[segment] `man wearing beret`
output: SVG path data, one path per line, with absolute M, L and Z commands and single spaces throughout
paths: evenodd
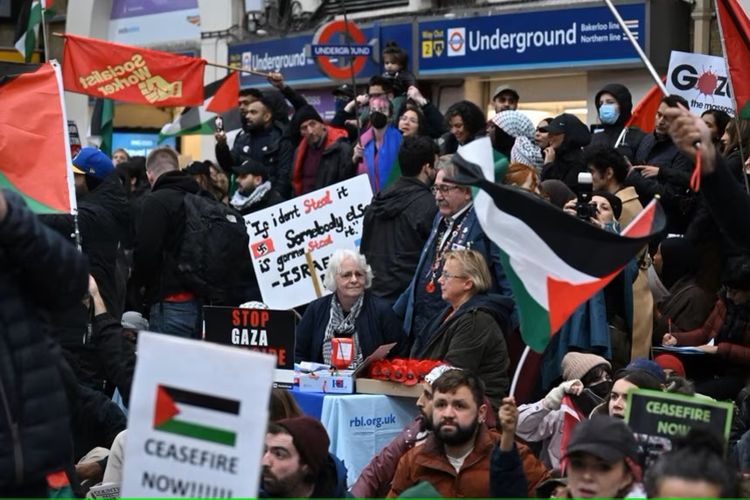
M 346 470 L 340 470 L 328 451 L 330 440 L 324 427 L 317 419 L 306 416 L 278 420 L 270 424 L 266 434 L 264 452 L 261 463 L 262 467 L 262 485 L 258 497 L 287 498 L 317 498 L 324 497 L 333 498 L 346 496 Z

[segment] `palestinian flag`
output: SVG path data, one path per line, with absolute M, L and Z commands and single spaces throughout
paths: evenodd
M 229 446 L 234 446 L 236 442 L 236 431 L 222 426 L 231 426 L 232 420 L 231 416 L 239 415 L 240 403 L 239 401 L 176 388 L 158 384 L 156 394 L 156 399 L 153 425 L 154 429 L 161 431 Z
M 520 189 L 495 184 L 488 179 L 494 179 L 492 149 L 489 138 L 484 137 L 459 148 L 453 160 L 461 172 L 454 181 L 478 187 L 474 202 L 476 214 L 485 233 L 499 247 L 503 266 L 511 284 L 520 315 L 522 336 L 525 343 L 538 352 L 543 351 L 550 338 L 570 316 L 576 308 L 613 279 L 622 269 L 653 237 L 665 228 L 665 215 L 656 201 L 649 204 L 620 235 L 606 231 L 569 215 L 538 197 Z
M 717 16 L 726 60 L 738 117 L 744 119 L 750 119 L 750 0 L 715 0 Z
M 96 98 L 91 118 L 89 136 L 96 136 L 100 137 L 100 149 L 111 158 L 112 155 L 113 128 L 114 108 L 114 102 L 110 99 Z
M 69 139 L 60 68 L 56 61 L 52 61 L 39 66 L 37 70 L 5 78 L 0 83 L 0 182 L 0 186 L 12 189 L 20 193 L 32 210 L 38 213 L 70 213 L 76 206 L 75 191 L 73 185 Z
M 21 9 L 16 30 L 14 46 L 23 57 L 25 62 L 31 62 L 34 52 L 37 48 L 38 44 L 39 27 L 42 22 L 42 11 L 45 7 L 43 0 L 26 0 Z
M 186 107 L 178 117 L 172 122 L 163 126 L 159 135 L 158 142 L 162 142 L 165 138 L 183 135 L 212 135 L 215 131 L 215 120 L 217 116 L 222 115 L 225 131 L 239 129 L 241 125 L 239 111 L 237 107 L 239 90 L 239 79 L 236 72 L 232 72 L 226 77 L 204 87 L 204 104 L 200 106 Z

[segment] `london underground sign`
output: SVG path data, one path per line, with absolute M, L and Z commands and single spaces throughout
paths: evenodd
M 332 79 L 341 80 L 351 78 L 352 74 L 358 74 L 364 67 L 368 59 L 373 53 L 373 47 L 368 44 L 366 36 L 354 22 L 341 20 L 335 20 L 321 26 L 315 34 L 312 41 L 311 50 L 320 70 Z M 338 58 L 347 58 L 343 64 L 339 63 Z

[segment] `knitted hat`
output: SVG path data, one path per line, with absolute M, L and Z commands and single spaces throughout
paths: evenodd
M 505 110 L 493 115 L 492 122 L 509 135 L 515 138 L 523 136 L 532 139 L 534 138 L 535 128 L 531 120 L 526 115 L 519 111 L 511 110 Z
M 136 311 L 127 311 L 122 314 L 121 320 L 121 324 L 123 328 L 125 328 L 136 331 L 147 330 L 149 329 L 149 322 L 142 315 L 142 314 Z
M 89 175 L 103 180 L 114 168 L 112 161 L 107 155 L 96 147 L 87 146 L 82 148 L 72 161 L 73 165 L 73 170 L 75 173 Z
M 611 364 L 607 360 L 600 356 L 588 353 L 572 352 L 568 352 L 563 358 L 561 363 L 562 375 L 565 380 L 581 379 L 592 369 L 598 366 L 604 365 L 611 370 Z
M 191 175 L 203 175 L 210 176 L 210 167 L 208 163 L 200 161 L 193 161 L 185 167 L 184 171 Z
M 679 358 L 673 355 L 664 353 L 658 355 L 654 357 L 654 360 L 661 368 L 665 370 L 669 369 L 675 372 L 675 374 L 681 377 L 685 377 L 686 373 L 683 365 Z
M 645 372 L 654 377 L 662 384 L 666 382 L 666 376 L 661 366 L 654 361 L 643 358 L 638 358 L 631 361 L 625 368 L 626 371 L 640 371 Z
M 532 140 L 524 136 L 517 137 L 511 150 L 511 163 L 520 163 L 539 169 L 543 166 L 543 160 L 540 148 L 534 144 Z
M 303 462 L 309 466 L 315 475 L 324 467 L 328 460 L 330 441 L 327 433 L 321 422 L 314 418 L 307 416 L 301 416 L 282 420 L 275 422 L 280 426 L 287 430 L 293 439 L 293 443 L 299 454 Z
M 293 118 L 296 125 L 296 130 L 305 122 L 312 119 L 322 123 L 325 123 L 317 111 L 313 106 L 309 105 L 305 105 L 300 108 L 295 114 Z

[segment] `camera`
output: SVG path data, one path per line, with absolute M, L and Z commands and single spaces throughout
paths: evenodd
M 595 218 L 597 214 L 597 207 L 592 201 L 593 182 L 591 174 L 586 172 L 578 173 L 578 194 L 576 206 L 576 213 L 578 218 L 588 222 L 591 218 Z

